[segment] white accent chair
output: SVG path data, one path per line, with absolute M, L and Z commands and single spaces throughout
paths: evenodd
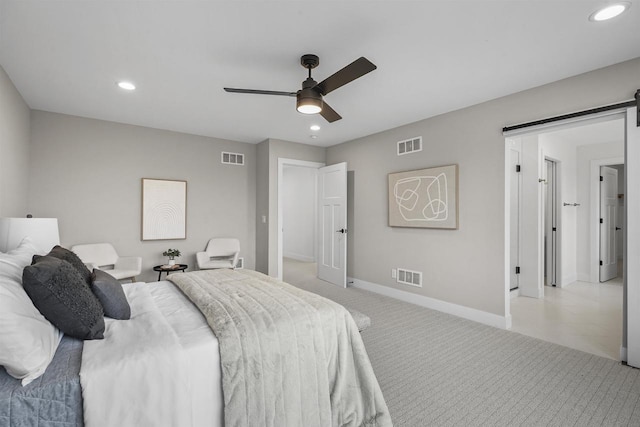
M 98 243 L 94 244 L 84 244 L 72 246 L 71 251 L 75 253 L 87 266 L 91 270 L 95 268 L 102 270 L 111 275 L 118 280 L 129 279 L 133 282 L 136 281 L 135 277 L 141 273 L 142 261 L 142 257 L 120 257 L 110 243 Z
M 240 248 L 239 240 L 234 238 L 215 238 L 210 239 L 204 252 L 200 252 L 196 253 L 197 265 L 200 270 L 209 269 L 217 269 L 228 268 L 235 269 L 237 265 L 239 256 Z

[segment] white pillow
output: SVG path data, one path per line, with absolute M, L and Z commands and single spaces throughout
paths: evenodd
M 7 253 L 0 252 L 0 363 L 10 375 L 18 379 L 22 379 L 22 386 L 26 385 L 43 374 L 53 357 L 59 344 L 62 334 L 47 320 L 43 316 L 34 305 L 22 286 L 22 273 L 25 266 L 30 265 L 32 257 L 36 252 L 36 248 L 27 236 L 17 248 Z

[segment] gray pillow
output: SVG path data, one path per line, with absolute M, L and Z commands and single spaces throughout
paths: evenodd
M 121 283 L 111 275 L 104 271 L 94 268 L 92 278 L 92 290 L 100 302 L 103 308 L 105 316 L 119 320 L 125 320 L 130 319 L 130 307 L 123 290 Z
M 87 287 L 89 287 L 91 283 L 91 272 L 77 255 L 73 252 L 69 250 L 58 245 L 55 245 L 47 255 L 69 262 L 81 275 L 86 283 Z
M 69 262 L 50 256 L 38 257 L 35 263 L 23 269 L 23 286 L 26 292 L 42 315 L 65 334 L 75 338 L 84 339 L 102 339 L 105 327 L 103 310 L 101 304 L 85 283 L 83 277 Z

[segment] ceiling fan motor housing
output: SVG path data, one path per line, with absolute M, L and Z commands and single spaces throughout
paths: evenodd
M 303 89 L 299 90 L 296 95 L 297 101 L 297 110 L 302 113 L 307 114 L 313 114 L 317 113 L 321 111 L 323 107 L 323 102 L 321 94 L 312 88 L 316 85 L 309 87 L 305 87 L 303 84 Z

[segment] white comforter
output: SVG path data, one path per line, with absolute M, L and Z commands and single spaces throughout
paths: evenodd
M 200 308 L 219 341 L 225 406 L 225 426 L 230 427 L 392 427 L 391 417 L 356 325 L 346 309 L 335 302 L 251 270 L 226 270 L 222 269 L 170 275 L 170 279 Z
M 106 319 L 105 340 L 85 341 L 80 375 L 83 397 L 85 427 L 168 426 L 223 426 L 223 411 L 218 342 L 198 309 L 167 281 L 149 284 L 139 283 L 123 285 L 131 307 L 132 319 L 125 321 Z

